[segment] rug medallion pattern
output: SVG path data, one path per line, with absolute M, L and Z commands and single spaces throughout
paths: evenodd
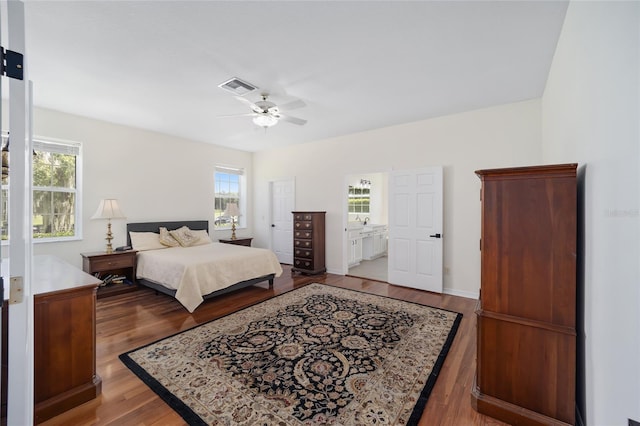
M 320 284 L 311 284 L 121 356 L 131 369 L 127 357 L 164 389 L 177 398 L 206 424 L 243 425 L 394 425 L 407 423 L 443 349 L 454 335 L 460 314 L 398 300 Z

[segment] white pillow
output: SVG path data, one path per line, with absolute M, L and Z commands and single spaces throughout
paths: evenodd
M 183 247 L 187 247 L 192 246 L 199 240 L 199 236 L 197 236 L 186 226 L 184 226 L 175 230 L 169 231 L 170 235 Z
M 208 230 L 191 230 L 191 233 L 197 237 L 198 237 L 198 239 L 195 243 L 191 244 L 194 246 L 207 244 L 212 243 L 212 241 L 207 231 Z
M 132 248 L 135 250 L 140 251 L 160 249 L 167 248 L 160 241 L 160 235 L 156 233 L 150 232 L 129 232 Z
M 169 232 L 166 227 L 161 227 L 159 228 L 160 232 L 160 236 L 159 240 L 162 245 L 169 247 L 176 247 L 180 245 L 178 241 L 170 234 L 170 230 Z

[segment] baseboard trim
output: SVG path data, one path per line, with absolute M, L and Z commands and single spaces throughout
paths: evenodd
M 449 288 L 443 288 L 443 294 L 451 295 L 461 297 L 472 299 L 476 300 L 479 299 L 479 291 L 474 292 L 470 291 L 460 290 Z M 348 271 L 346 274 L 342 272 L 335 271 L 331 269 L 327 269 L 327 273 L 345 276 L 348 275 Z M 392 285 L 398 285 L 394 284 L 388 283 Z M 414 287 L 409 287 L 412 288 Z
M 466 298 L 475 299 L 477 300 L 479 297 L 479 292 L 473 292 L 449 288 L 445 288 L 444 287 L 443 292 L 445 294 L 462 297 Z

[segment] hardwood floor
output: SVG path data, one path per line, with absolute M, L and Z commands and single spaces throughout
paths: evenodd
M 101 396 L 41 424 L 49 426 L 58 425 L 184 425 L 184 421 L 152 391 L 122 364 L 117 355 L 186 329 L 311 282 L 320 282 L 421 303 L 462 313 L 464 317 L 421 419 L 420 425 L 505 425 L 503 423 L 475 412 L 470 405 L 470 392 L 475 369 L 475 301 L 459 297 L 430 293 L 359 278 L 329 274 L 316 276 L 291 275 L 289 266 L 284 266 L 285 272 L 275 281 L 274 290 L 269 290 L 266 283 L 244 289 L 207 301 L 190 314 L 175 299 L 162 295 L 155 295 L 152 290 L 145 289 L 98 300 L 97 309 L 97 370 L 103 381 Z

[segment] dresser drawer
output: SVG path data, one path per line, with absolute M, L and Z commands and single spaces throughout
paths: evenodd
M 312 270 L 314 269 L 314 263 L 312 259 L 296 258 L 294 258 L 294 266 L 298 268 Z
M 312 248 L 313 244 L 312 240 L 303 240 L 295 239 L 294 242 L 294 247 L 297 248 Z
M 296 248 L 294 252 L 294 256 L 296 257 L 311 258 L 313 257 L 313 250 L 307 249 L 300 249 Z
M 103 259 L 93 259 L 91 262 L 91 266 L 92 272 L 97 272 L 111 270 L 119 268 L 129 268 L 133 266 L 135 262 L 135 256 L 113 256 Z
M 294 233 L 294 238 L 298 238 L 311 239 L 312 237 L 312 233 L 311 231 L 299 230 L 295 230 Z
M 313 229 L 313 225 L 311 221 L 296 221 L 294 224 L 294 229 L 309 230 Z
M 310 221 L 313 219 L 313 215 L 309 213 L 295 213 L 294 216 L 294 221 Z

